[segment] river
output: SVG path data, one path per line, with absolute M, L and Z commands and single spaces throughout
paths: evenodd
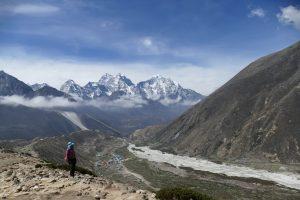
M 228 176 L 232 176 L 248 178 L 254 178 L 276 182 L 277 184 L 296 189 L 300 190 L 300 175 L 295 173 L 285 172 L 275 172 L 271 172 L 264 170 L 260 170 L 254 169 L 247 167 L 228 164 L 219 164 L 203 159 L 192 157 L 176 155 L 162 152 L 158 150 L 153 150 L 146 146 L 138 147 L 133 144 L 129 144 L 128 149 L 131 153 L 133 153 L 136 157 L 145 159 L 149 161 L 160 162 L 160 163 L 165 162 L 173 165 L 177 167 L 189 167 L 195 170 L 207 171 L 218 174 L 224 174 Z

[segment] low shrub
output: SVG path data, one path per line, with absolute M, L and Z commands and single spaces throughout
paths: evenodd
M 182 188 L 177 187 L 173 188 L 164 188 L 156 192 L 156 198 L 160 200 L 213 200 L 213 198 L 201 193 L 188 188 Z
M 35 168 L 41 168 L 42 166 L 42 164 L 37 164 L 36 163 Z

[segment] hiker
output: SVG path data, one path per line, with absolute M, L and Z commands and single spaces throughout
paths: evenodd
M 74 147 L 75 144 L 72 142 L 68 142 L 67 147 L 67 149 L 65 155 L 65 161 L 68 162 L 68 163 L 70 167 L 70 176 L 74 177 L 75 173 L 76 157 Z

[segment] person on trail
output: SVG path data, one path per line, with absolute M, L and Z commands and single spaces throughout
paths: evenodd
M 74 177 L 75 175 L 76 158 L 74 147 L 75 144 L 72 142 L 68 142 L 67 147 L 67 149 L 65 155 L 65 161 L 68 162 L 68 163 L 70 167 L 70 176 Z

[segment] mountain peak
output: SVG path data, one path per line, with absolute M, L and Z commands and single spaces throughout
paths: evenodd
M 65 82 L 66 83 L 73 84 L 77 84 L 76 83 L 74 80 L 70 79 Z
M 83 93 L 83 89 L 80 85 L 76 84 L 73 80 L 70 79 L 64 83 L 61 87 L 60 89 L 61 91 L 71 95 L 74 97 L 78 97 L 82 98 L 84 96 Z
M 117 77 L 126 77 L 125 74 L 121 73 L 119 73 L 118 72 Z
M 38 84 L 40 83 L 36 83 L 32 85 L 30 85 L 34 92 L 35 91 L 36 91 L 46 86 L 50 86 L 46 83 L 44 83 Z
M 27 96 L 29 97 L 33 95 L 33 91 L 30 86 L 29 86 L 23 82 L 12 76 L 6 73 L 2 70 L 1 72 L 0 70 L 0 95 L 2 96 L 19 95 L 23 96 Z
M 179 84 L 175 81 L 174 81 L 170 78 L 165 77 L 159 74 L 154 76 L 153 76 L 149 79 L 151 80 L 158 81 L 162 83 L 173 84 L 179 86 Z
M 180 85 L 169 78 L 166 78 L 160 75 L 156 75 L 154 76 L 148 80 L 140 82 L 137 87 L 138 87 L 141 94 L 143 96 L 147 99 L 150 99 L 156 101 L 156 100 L 168 102 L 172 102 L 176 103 L 186 101 L 184 100 L 192 101 L 192 102 L 201 100 L 202 96 L 196 92 L 191 90 L 187 90 L 181 87 Z
M 16 77 L 14 77 L 7 73 L 3 70 L 1 70 L 0 73 L 1 76 L 7 76 L 15 78 Z
M 159 78 L 164 78 L 162 75 L 158 74 L 155 75 L 150 78 L 161 79 Z
M 124 74 L 120 73 L 116 74 L 117 75 L 113 75 L 106 73 L 100 78 L 99 82 L 104 82 L 112 79 L 117 80 L 121 80 L 119 79 L 124 80 L 131 80 L 127 78 Z
M 101 77 L 98 83 L 101 85 L 105 86 L 110 92 L 110 94 L 117 91 L 125 92 L 127 94 L 132 94 L 136 93 L 134 91 L 135 84 L 134 86 L 133 82 L 124 75 L 120 73 L 116 74 L 118 75 L 114 75 L 106 74 Z

